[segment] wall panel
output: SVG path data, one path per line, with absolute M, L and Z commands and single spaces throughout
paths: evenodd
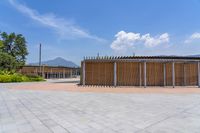
M 85 80 L 86 85 L 102 85 L 113 86 L 114 81 L 114 62 L 97 62 L 90 61 L 92 62 L 86 62 L 85 65 Z M 140 78 L 142 87 L 144 84 L 144 62 L 134 62 L 118 61 L 116 62 L 117 68 L 117 85 L 120 86 L 139 86 L 140 84 Z M 172 86 L 172 63 L 170 62 L 147 62 L 146 71 L 146 76 L 147 86 L 163 86 L 164 84 L 164 64 L 166 64 L 166 86 Z M 177 86 L 181 86 L 185 85 L 192 86 L 197 85 L 198 78 L 198 74 L 197 63 L 185 63 L 175 62 L 175 85 Z M 141 66 L 141 79 L 140 76 L 140 64 Z

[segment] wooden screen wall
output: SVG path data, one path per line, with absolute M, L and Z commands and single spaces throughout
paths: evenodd
M 92 62 L 86 62 L 85 65 L 85 84 L 88 85 L 102 85 L 113 86 L 114 80 L 114 62 L 94 62 L 90 61 Z M 144 63 L 142 62 L 124 62 L 120 61 L 122 62 L 116 62 L 117 68 L 116 74 L 117 76 L 117 85 L 120 86 L 143 86 L 144 84 Z M 171 63 L 146 62 L 146 85 L 149 86 L 164 86 L 164 63 L 166 67 L 166 74 L 165 79 L 166 86 L 172 86 L 172 63 Z M 175 74 L 175 85 L 178 86 L 182 86 L 186 85 L 189 86 L 193 86 L 198 84 L 198 68 L 197 63 L 176 63 L 176 61 L 174 66 Z M 81 75 L 81 84 L 82 82 L 82 77 Z M 141 70 L 140 72 L 140 68 L 141 66 Z
M 194 64 L 185 64 L 186 69 L 185 67 L 186 75 L 185 73 L 186 77 L 186 81 L 185 79 L 186 82 L 186 85 L 191 86 L 199 85 L 198 84 L 198 65 L 193 63 Z
M 166 86 L 172 86 L 172 63 L 166 63 Z
M 140 84 L 140 63 L 130 62 L 117 62 L 117 85 L 122 86 L 139 86 Z M 143 74 L 141 74 L 141 75 L 143 79 Z
M 175 66 L 175 85 L 178 86 L 183 86 L 184 84 L 184 63 L 176 63 Z
M 164 71 L 163 67 L 164 69 L 163 63 L 147 63 L 146 70 L 146 76 L 147 82 L 147 86 L 163 86 L 164 84 Z
M 113 71 L 114 67 L 113 62 L 103 62 L 105 63 L 97 62 L 89 62 L 85 63 L 85 84 L 88 85 L 105 85 L 112 86 L 114 81 L 113 78 L 114 80 L 114 73 Z

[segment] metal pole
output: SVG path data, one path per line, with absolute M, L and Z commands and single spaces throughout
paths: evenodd
M 174 89 L 175 85 L 175 71 L 174 64 L 176 63 L 172 62 L 172 84 Z
M 114 64 L 114 85 L 116 88 L 117 84 L 117 71 L 116 73 L 117 69 L 117 66 L 115 61 Z
M 146 62 L 144 62 L 144 86 L 146 89 Z
M 200 89 L 200 62 L 198 62 L 198 86 Z
M 41 43 L 39 46 L 39 63 L 40 73 L 40 77 L 42 73 L 42 72 L 41 68 L 42 70 L 41 65 Z
M 164 75 L 163 79 L 164 77 L 164 86 L 166 86 L 166 65 L 165 62 L 163 67 L 165 67 L 163 69 Z
M 82 74 L 83 78 L 82 76 L 83 80 L 82 84 L 85 85 L 85 60 L 83 63 L 83 68 L 82 72 L 83 70 Z
M 141 63 L 139 63 L 139 82 L 140 88 L 142 85 L 142 78 L 141 67 Z

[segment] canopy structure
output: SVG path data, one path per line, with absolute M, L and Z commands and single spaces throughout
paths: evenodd
M 105 56 L 107 57 L 87 57 L 82 61 L 81 66 L 81 85 L 92 85 L 113 86 L 159 86 L 200 86 L 200 57 L 178 56 L 137 56 L 115 57 L 111 57 Z
M 39 76 L 37 75 L 41 76 L 46 79 L 57 79 L 66 78 L 77 77 L 75 76 L 80 75 L 80 69 L 78 68 L 69 67 L 55 66 L 46 66 L 44 65 L 40 67 L 41 66 L 25 65 L 27 66 L 23 66 L 17 71 L 25 75 L 32 75 Z

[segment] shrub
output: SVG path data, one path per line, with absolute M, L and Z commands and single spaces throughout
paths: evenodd
M 0 71 L 0 81 L 1 83 L 16 82 L 26 82 L 41 81 L 45 81 L 42 77 L 36 76 L 30 76 L 30 75 L 28 76 L 13 72 L 14 71 Z
M 45 81 L 42 77 L 34 75 L 26 75 L 27 78 L 31 81 Z
M 22 76 L 23 78 L 23 76 L 16 73 L 13 74 L 9 76 L 11 76 L 11 81 L 14 82 L 22 82 L 23 80 Z
M 7 75 L 0 75 L 0 82 L 5 83 L 13 81 L 11 80 L 11 76 Z

